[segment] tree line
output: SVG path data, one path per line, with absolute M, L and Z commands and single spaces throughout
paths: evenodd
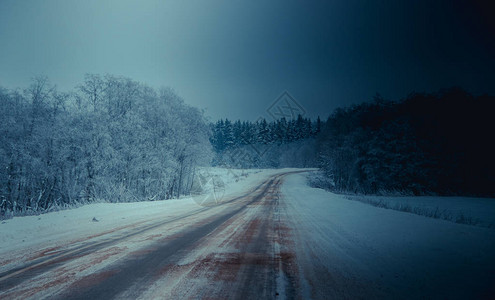
M 213 160 L 213 165 L 244 168 L 289 167 L 307 167 L 314 166 L 316 162 L 314 150 L 314 144 L 315 138 L 321 130 L 322 123 L 318 117 L 316 121 L 298 115 L 297 119 L 289 120 L 283 118 L 269 122 L 262 118 L 254 122 L 237 120 L 221 119 L 214 123 L 210 124 L 212 134 L 210 141 L 216 155 Z
M 196 167 L 210 163 L 211 156 L 208 125 L 202 112 L 188 105 L 170 89 L 157 90 L 127 78 L 108 75 L 104 76 L 88 74 L 77 88 L 70 92 L 61 92 L 44 77 L 35 78 L 29 86 L 22 90 L 11 90 L 0 88 L 0 114 L 2 118 L 0 137 L 0 216 L 6 216 L 51 210 L 61 207 L 101 200 L 113 202 L 137 201 L 151 199 L 166 199 L 188 193 L 192 186 Z
M 419 195 L 425 194 L 495 196 L 495 144 L 493 140 L 495 97 L 484 95 L 475 97 L 458 87 L 430 94 L 415 93 L 400 101 L 386 101 L 378 94 L 373 101 L 345 108 L 338 109 L 329 117 L 317 139 L 318 164 L 326 175 L 325 187 L 344 192 L 373 193 L 404 192 Z
M 492 139 L 494 125 L 495 97 L 485 95 L 476 97 L 457 87 L 431 94 L 415 93 L 400 101 L 388 101 L 377 95 L 373 101 L 335 110 L 325 122 L 301 117 L 291 120 L 281 119 L 269 122 L 263 119 L 253 122 L 223 119 L 213 123 L 208 122 L 201 111 L 188 105 L 170 89 L 157 90 L 125 77 L 89 74 L 72 92 L 61 92 L 44 77 L 36 77 L 27 88 L 12 90 L 0 88 L 0 114 L 2 121 L 0 128 L 0 217 L 34 213 L 102 200 L 116 202 L 167 199 L 189 193 L 193 188 L 197 167 L 209 165 L 240 168 L 320 167 L 325 177 L 317 184 L 335 191 L 374 194 L 400 192 L 419 195 L 427 194 L 495 196 L 495 144 Z

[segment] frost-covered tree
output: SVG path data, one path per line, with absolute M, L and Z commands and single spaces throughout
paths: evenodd
M 87 203 L 98 199 L 106 201 L 137 201 L 149 199 L 164 199 L 188 193 L 192 185 L 192 180 L 197 165 L 206 165 L 211 161 L 210 130 L 201 111 L 188 105 L 170 89 L 155 90 L 128 78 L 111 76 L 86 75 L 84 82 L 72 93 L 61 93 L 44 77 L 35 78 L 30 86 L 22 92 L 0 89 L 0 114 L 3 120 L 0 129 L 0 217 L 44 211 L 78 203 Z

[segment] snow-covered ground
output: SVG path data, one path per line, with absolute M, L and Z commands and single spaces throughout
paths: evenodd
M 457 197 L 420 196 L 420 197 L 407 196 L 401 197 L 375 196 L 347 196 L 347 198 L 371 204 L 377 206 L 419 214 L 452 221 L 454 222 L 479 226 L 484 227 L 495 228 L 495 199 L 491 198 Z
M 99 235 L 103 233 L 133 224 L 144 224 L 153 222 L 159 219 L 164 220 L 185 214 L 201 210 L 203 206 L 199 205 L 210 192 L 207 185 L 203 194 L 192 197 L 184 197 L 180 199 L 126 203 L 99 203 L 86 205 L 78 208 L 48 213 L 37 216 L 30 216 L 16 217 L 0 222 L 0 260 L 21 249 L 38 249 L 49 246 L 53 247 L 81 237 Z M 202 169 L 202 174 L 208 174 L 215 177 L 217 182 L 221 181 L 225 186 L 217 201 L 242 194 L 252 187 L 260 183 L 271 175 L 292 169 L 267 169 L 263 170 L 255 169 L 245 170 L 214 168 Z
M 296 249 L 302 281 L 302 293 L 305 298 L 317 298 L 352 299 L 363 298 L 420 299 L 424 298 L 441 299 L 483 299 L 493 297 L 495 292 L 495 230 L 451 222 L 388 209 L 379 208 L 356 201 L 351 201 L 342 196 L 319 189 L 307 187 L 305 175 L 291 175 L 287 177 L 281 191 L 286 204 L 286 209 L 295 233 Z M 453 202 L 448 202 L 446 198 L 421 198 L 421 201 L 437 201 L 436 205 L 450 209 L 449 203 L 454 203 L 467 212 L 468 204 L 455 197 Z M 486 218 L 483 206 L 484 200 L 480 199 L 469 212 L 478 218 Z M 484 209 L 489 210 L 493 208 L 489 202 Z
M 495 229 L 462 224 L 374 206 L 308 186 L 304 174 L 285 175 L 279 194 L 279 186 L 273 175 L 301 169 L 249 170 L 230 170 L 214 168 L 203 171 L 205 194 L 172 200 L 130 203 L 99 203 L 38 216 L 15 217 L 0 223 L 0 274 L 6 272 L 2 284 L 16 279 L 15 268 L 21 265 L 24 271 L 40 261 L 46 265 L 55 257 L 67 257 L 72 259 L 48 269 L 18 286 L 13 283 L 4 296 L 9 299 L 19 297 L 36 298 L 59 294 L 77 283 L 96 285 L 95 279 L 114 275 L 112 266 L 127 267 L 125 274 L 134 272 L 133 261 L 151 263 L 158 254 L 173 262 L 156 281 L 141 294 L 141 298 L 155 298 L 167 291 L 171 295 L 198 296 L 194 291 L 210 291 L 214 295 L 236 295 L 238 289 L 248 292 L 253 285 L 244 283 L 260 275 L 256 270 L 265 257 L 277 257 L 280 265 L 276 274 L 276 286 L 280 298 L 293 296 L 297 298 L 334 299 L 400 299 L 409 298 L 488 299 L 495 295 Z M 444 198 L 410 198 L 409 202 L 417 199 L 447 209 L 470 208 L 463 212 L 487 221 L 491 203 L 483 204 L 486 199 L 470 199 L 479 202 L 471 207 L 459 199 L 449 202 Z M 225 201 L 224 205 L 211 206 L 202 200 L 220 185 L 215 202 Z M 196 231 L 198 236 L 188 247 L 180 248 Z M 167 253 L 176 243 L 179 250 L 169 257 Z M 272 259 L 262 273 L 269 277 Z M 77 252 L 88 250 L 91 254 L 78 258 Z M 237 197 L 242 199 L 231 202 L 226 201 Z M 263 192 L 269 185 L 272 189 Z

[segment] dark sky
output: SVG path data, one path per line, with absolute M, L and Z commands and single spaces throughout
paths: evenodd
M 190 104 L 207 109 L 207 115 L 214 119 L 223 117 L 253 120 L 268 115 L 266 110 L 285 90 L 304 108 L 308 116 L 320 115 L 326 118 L 336 107 L 370 100 L 377 91 L 390 100 L 401 98 L 413 91 L 433 91 L 458 84 L 474 94 L 485 93 L 495 94 L 495 17 L 489 5 L 481 1 L 392 0 L 388 1 L 295 1 L 291 0 L 259 1 L 212 0 L 208 1 L 107 1 L 98 0 L 72 1 L 34 1 L 0 0 L 0 85 L 8 88 L 25 87 L 34 75 L 47 75 L 61 90 L 69 90 L 82 81 L 85 73 L 93 73 L 123 75 L 155 87 L 171 86 Z

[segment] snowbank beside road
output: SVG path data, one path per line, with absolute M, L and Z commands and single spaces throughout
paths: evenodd
M 459 223 L 491 228 L 495 228 L 495 199 L 491 198 L 457 197 L 421 196 L 417 197 L 405 196 L 400 197 L 378 196 L 358 196 L 348 195 L 348 199 L 359 201 L 380 207 L 403 211 Z
M 282 190 L 282 195 L 296 241 L 296 253 L 303 279 L 301 285 L 305 298 L 383 298 L 400 299 L 407 298 L 416 299 L 425 298 L 448 299 L 484 299 L 494 295 L 495 271 L 495 230 L 491 229 L 454 223 L 443 220 L 423 217 L 413 214 L 379 208 L 356 201 L 350 201 L 343 196 L 307 186 L 305 175 L 291 175 L 286 178 Z

